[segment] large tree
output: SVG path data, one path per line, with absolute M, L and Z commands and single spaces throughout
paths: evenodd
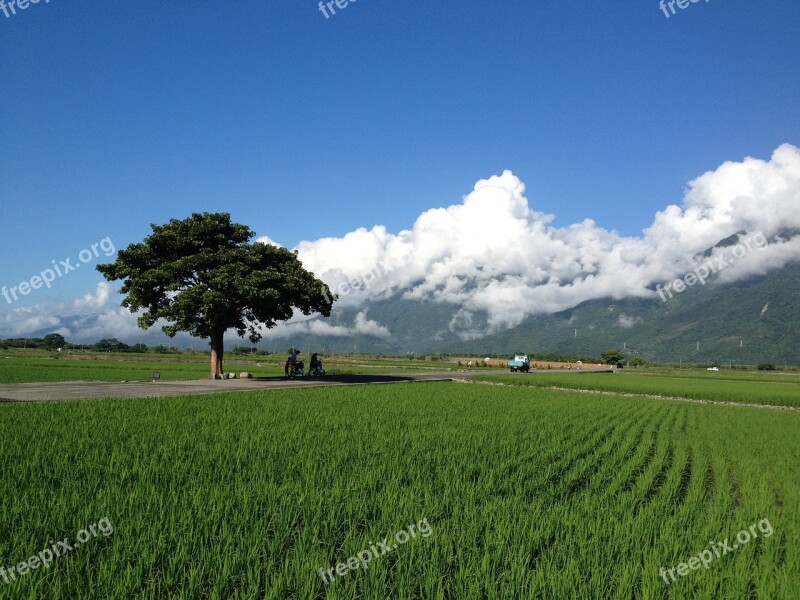
M 615 349 L 610 349 L 601 353 L 601 357 L 605 364 L 615 364 L 619 363 L 625 359 L 625 356 L 619 351 Z
M 228 329 L 234 328 L 241 337 L 248 332 L 252 343 L 260 341 L 263 328 L 272 328 L 280 321 L 292 318 L 295 308 L 307 316 L 315 312 L 329 317 L 334 298 L 326 284 L 304 269 L 296 253 L 277 246 L 249 241 L 256 235 L 246 226 L 231 222 L 229 213 L 195 213 L 185 220 L 172 220 L 166 225 L 151 225 L 153 233 L 138 243 L 119 251 L 115 262 L 95 267 L 110 281 L 124 280 L 120 293 L 127 295 L 121 304 L 132 312 L 143 311 L 138 320 L 139 327 L 147 329 L 163 318 L 168 324 L 161 329 L 171 338 L 180 330 L 200 338 L 209 338 L 211 350 L 211 378 L 223 377 L 223 336 Z
M 57 333 L 53 333 L 45 336 L 43 340 L 42 347 L 49 350 L 56 350 L 65 347 L 66 341 L 63 335 Z

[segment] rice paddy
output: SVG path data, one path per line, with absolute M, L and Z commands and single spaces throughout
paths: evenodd
M 0 565 L 10 567 L 105 517 L 114 525 L 113 535 L 92 538 L 71 552 L 7 584 L 0 576 L 0 598 L 329 598 L 334 599 L 625 598 L 800 598 L 800 417 L 798 413 L 519 387 L 426 383 L 276 391 L 173 398 L 0 405 Z M 318 574 L 424 519 L 430 524 L 430 536 L 416 538 L 328 583 Z M 669 569 L 766 518 L 773 529 L 702 567 L 667 583 L 659 569 Z
M 727 373 L 692 370 L 680 375 L 656 370 L 649 373 L 634 373 L 526 374 L 478 376 L 474 379 L 510 385 L 546 388 L 563 388 L 581 390 L 607 391 L 629 394 L 638 394 L 753 404 L 764 404 L 780 406 L 800 406 L 800 376 L 795 374 L 770 374 L 726 372 Z

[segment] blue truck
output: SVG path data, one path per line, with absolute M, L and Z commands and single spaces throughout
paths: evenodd
M 508 361 L 508 365 L 511 372 L 529 372 L 530 368 L 530 363 L 527 355 L 515 355 L 514 359 Z

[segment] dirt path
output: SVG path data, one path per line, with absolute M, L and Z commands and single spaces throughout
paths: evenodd
M 450 381 L 458 372 L 413 372 L 408 373 L 357 375 L 333 375 L 318 379 L 305 378 L 299 379 L 287 379 L 282 377 L 222 380 L 201 380 L 145 382 L 66 382 L 44 383 L 0 384 L 0 402 L 28 402 L 107 398 L 122 398 L 159 397 L 245 391 L 254 391 L 314 387 L 440 381 Z

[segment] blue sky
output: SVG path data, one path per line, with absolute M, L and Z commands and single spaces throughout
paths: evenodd
M 700 1 L 666 19 L 655 0 L 630 2 L 358 0 L 326 20 L 313 0 L 162 2 L 43 0 L 8 18 L 0 11 L 0 87 L 4 105 L 0 122 L 0 284 L 11 286 L 109 236 L 118 248 L 143 239 L 153 224 L 199 211 L 226 211 L 256 231 L 288 246 L 382 223 L 391 233 L 410 228 L 419 215 L 430 208 L 458 203 L 478 181 L 509 169 L 525 183 L 532 209 L 555 214 L 560 227 L 591 218 L 601 227 L 634 237 L 651 224 L 656 211 L 681 202 L 687 182 L 727 161 L 752 156 L 765 159 L 782 143 L 800 144 L 799 1 Z M 16 302 L 18 307 L 90 293 L 102 276 L 88 267 Z

